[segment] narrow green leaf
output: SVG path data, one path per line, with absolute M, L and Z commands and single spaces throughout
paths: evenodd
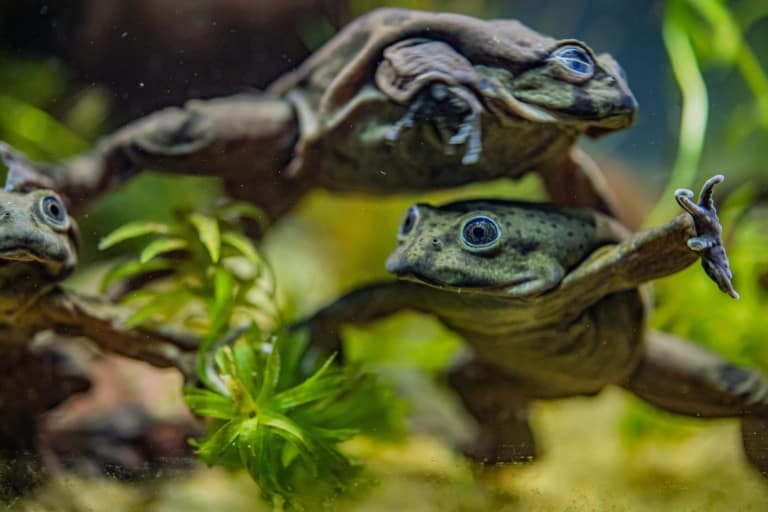
M 270 399 L 275 392 L 279 381 L 281 364 L 279 347 L 276 346 L 276 342 L 269 345 L 271 351 L 268 353 L 260 390 L 257 399 L 257 403 L 263 403 Z
M 184 399 L 187 405 L 192 412 L 197 415 L 211 418 L 227 420 L 235 418 L 236 414 L 233 408 L 232 401 L 228 398 L 207 390 L 189 387 L 185 387 L 183 391 Z
M 113 284 L 118 281 L 147 273 L 172 269 L 172 265 L 169 262 L 157 260 L 151 261 L 144 263 L 134 260 L 132 260 L 116 266 L 112 268 L 107 272 L 102 280 L 101 286 L 101 290 L 105 291 Z
M 349 439 L 359 434 L 361 429 L 353 428 L 330 428 L 328 429 L 320 427 L 306 427 L 305 425 L 304 430 L 314 438 L 335 442 L 341 442 Z
M 234 344 L 233 351 L 236 375 L 250 396 L 255 398 L 257 391 L 257 382 L 258 372 L 256 355 L 251 341 L 242 337 Z
M 282 392 L 275 396 L 272 400 L 276 407 L 284 412 L 299 406 L 329 398 L 341 392 L 343 389 L 346 379 L 345 375 L 339 374 L 329 375 L 311 382 L 306 381 L 295 387 Z
M 287 484 L 281 480 L 278 465 L 279 461 L 275 456 L 286 442 L 272 434 L 270 430 L 259 424 L 256 428 L 248 433 L 248 441 L 239 445 L 239 451 L 241 462 L 248 472 L 253 480 L 257 482 L 262 491 L 267 498 L 272 499 L 276 493 L 288 496 L 292 493 Z
M 261 229 L 264 230 L 269 226 L 269 218 L 263 210 L 252 203 L 242 202 L 234 202 L 221 207 L 218 211 L 218 217 L 229 222 L 235 222 L 244 219 L 250 219 L 256 221 Z
M 166 297 L 158 294 L 136 310 L 123 322 L 123 327 L 127 329 L 131 329 L 145 324 L 154 317 L 165 316 L 166 310 L 168 303 Z
M 227 450 L 232 449 L 237 441 L 242 432 L 242 428 L 245 421 L 238 421 L 234 420 L 227 422 L 223 425 L 210 436 L 205 439 L 200 443 L 196 452 L 201 459 L 208 464 L 215 464 L 220 463 Z
M 143 221 L 139 221 L 126 224 L 120 227 L 99 241 L 98 248 L 101 250 L 105 250 L 117 244 L 130 239 L 152 234 L 166 234 L 170 232 L 170 228 L 165 224 L 155 222 Z
M 197 213 L 193 213 L 188 216 L 188 221 L 192 224 L 198 233 L 198 237 L 207 250 L 212 262 L 215 263 L 219 262 L 221 247 L 221 239 L 218 221 L 212 218 Z
M 237 251 L 255 265 L 261 265 L 263 262 L 255 246 L 250 239 L 243 235 L 232 231 L 226 231 L 221 236 L 222 243 L 231 247 Z
M 209 305 L 210 327 L 207 346 L 223 336 L 229 325 L 233 306 L 235 281 L 231 274 L 225 269 L 221 268 L 217 268 L 213 280 L 213 296 Z
M 184 240 L 179 238 L 162 238 L 151 242 L 141 251 L 139 258 L 140 263 L 145 264 L 160 254 L 178 250 L 186 249 L 188 247 L 188 243 Z
M 302 368 L 302 364 L 309 340 L 308 330 L 304 329 L 290 332 L 286 329 L 281 329 L 275 335 L 275 339 L 278 340 L 275 344 L 280 350 L 281 354 L 281 365 L 280 380 L 278 385 L 278 389 L 287 389 L 302 382 L 303 378 Z
M 313 441 L 305 435 L 301 428 L 286 417 L 273 412 L 262 412 L 260 416 L 261 423 L 273 430 L 275 434 L 294 444 L 301 454 L 305 463 L 313 476 L 318 476 L 318 462 Z

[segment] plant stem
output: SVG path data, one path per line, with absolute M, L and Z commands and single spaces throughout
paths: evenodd
M 703 79 L 693 47 L 681 16 L 679 4 L 674 0 L 670 0 L 667 5 L 667 11 L 663 25 L 663 38 L 670 60 L 674 75 L 682 96 L 682 107 L 677 157 L 671 176 L 662 195 L 655 208 L 648 218 L 648 223 L 655 223 L 668 216 L 673 209 L 672 196 L 677 188 L 691 188 L 696 175 L 705 137 L 708 115 L 708 97 L 706 85 Z

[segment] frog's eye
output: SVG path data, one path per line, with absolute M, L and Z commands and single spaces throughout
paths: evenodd
M 463 224 L 462 231 L 462 240 L 465 246 L 471 250 L 481 252 L 485 252 L 497 248 L 501 237 L 501 230 L 497 222 L 489 217 L 485 216 L 476 216 L 469 219 Z
M 407 212 L 405 217 L 401 225 L 399 233 L 401 237 L 402 236 L 408 235 L 413 229 L 418 219 L 419 214 L 417 206 L 412 206 Z
M 593 60 L 589 53 L 583 48 L 578 46 L 570 45 L 559 48 L 555 51 L 551 57 L 559 66 L 563 73 L 563 79 L 577 83 L 581 83 L 593 77 L 595 65 Z
M 39 204 L 39 208 L 43 218 L 45 221 L 54 227 L 60 228 L 66 226 L 67 216 L 67 212 L 65 207 L 61 200 L 57 197 L 52 195 L 47 195 L 42 198 Z

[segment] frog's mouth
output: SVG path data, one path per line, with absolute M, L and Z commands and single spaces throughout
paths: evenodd
M 39 264 L 47 269 L 49 273 L 56 275 L 60 273 L 64 264 L 44 257 L 33 250 L 29 248 L 24 248 L 12 247 L 10 248 L 4 248 L 0 249 L 0 266 L 6 266 L 18 263 L 28 263 Z
M 511 281 L 500 284 L 483 283 L 479 282 L 456 282 L 448 283 L 439 281 L 417 273 L 413 271 L 395 272 L 388 267 L 388 271 L 394 274 L 400 279 L 421 284 L 438 289 L 460 293 L 478 293 L 503 296 L 513 298 L 531 298 L 542 294 L 553 288 L 553 284 L 545 282 L 533 275 L 525 275 Z

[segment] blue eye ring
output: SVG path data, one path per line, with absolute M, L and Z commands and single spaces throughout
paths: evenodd
M 551 60 L 555 61 L 563 72 L 563 76 L 566 80 L 578 83 L 588 80 L 594 75 L 595 69 L 595 64 L 594 60 L 588 51 L 581 46 L 573 45 L 569 45 L 558 48 L 552 55 Z
M 498 248 L 500 243 L 502 233 L 501 228 L 497 222 L 489 216 L 483 215 L 476 215 L 463 222 L 461 230 L 461 241 L 467 249 L 477 252 L 487 252 Z
M 65 206 L 61 200 L 55 195 L 50 194 L 42 197 L 38 204 L 40 214 L 44 221 L 55 228 L 66 228 L 67 224 L 67 211 Z

